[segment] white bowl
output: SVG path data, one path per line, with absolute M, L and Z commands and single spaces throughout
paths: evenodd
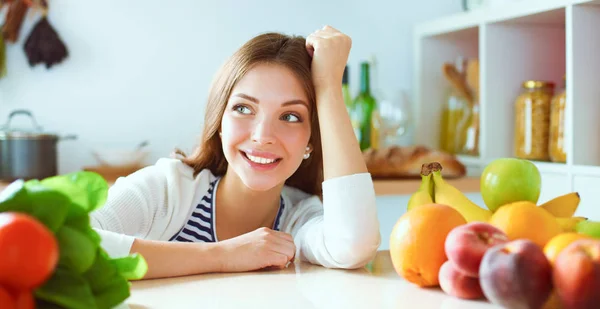
M 135 165 L 140 166 L 144 164 L 144 161 L 149 154 L 149 151 L 145 150 L 135 150 L 113 149 L 106 149 L 104 150 L 99 150 L 93 151 L 93 155 L 96 159 L 100 165 L 111 166 L 133 166 Z

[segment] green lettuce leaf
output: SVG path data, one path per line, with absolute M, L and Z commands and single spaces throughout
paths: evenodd
M 68 216 L 80 216 L 82 212 L 89 213 L 104 205 L 108 192 L 108 184 L 102 176 L 94 172 L 82 171 L 62 175 L 45 178 L 41 182 L 42 185 L 52 188 L 52 189 L 68 195 L 71 200 L 78 208 L 72 208 Z
M 56 235 L 59 245 L 60 250 L 59 265 L 71 270 L 79 274 L 83 273 L 91 267 L 94 262 L 98 245 L 85 234 L 64 224 L 59 230 Z
M 56 305 L 63 308 L 74 309 L 98 309 L 95 299 L 87 280 L 85 280 L 83 276 L 79 275 L 72 271 L 58 267 L 55 271 L 52 277 L 40 287 L 34 291 L 35 298 L 41 301 Z
M 64 223 L 67 217 L 69 211 L 70 199 L 65 195 L 61 193 L 40 185 L 36 186 L 31 186 L 27 189 L 29 197 L 31 201 L 32 210 L 31 214 L 48 227 L 52 232 L 56 233 Z
M 124 301 L 130 296 L 129 283 L 125 278 L 119 275 L 116 265 L 111 262 L 107 254 L 102 250 L 98 250 L 96 258 L 94 263 L 90 269 L 84 273 L 84 276 L 88 281 L 95 297 L 98 308 L 103 309 L 113 308 Z
M 21 180 L 17 180 L 8 185 L 0 194 L 0 212 L 4 212 L 11 211 L 21 212 L 31 214 L 33 211 L 33 206 L 26 187 L 25 186 L 25 182 Z
M 147 272 L 148 268 L 147 262 L 140 254 L 135 253 L 128 256 L 120 258 L 112 259 L 111 262 L 117 267 L 119 274 L 128 280 L 138 280 L 143 278 Z

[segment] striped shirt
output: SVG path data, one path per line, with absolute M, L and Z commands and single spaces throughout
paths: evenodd
M 207 192 L 193 210 L 186 223 L 179 232 L 171 237 L 168 241 L 185 242 L 218 242 L 218 240 L 215 229 L 215 212 L 214 197 L 216 194 L 216 190 L 220 177 L 209 183 L 210 184 Z M 283 197 L 280 197 L 280 206 L 272 229 L 279 231 L 280 229 L 280 221 L 284 208 Z

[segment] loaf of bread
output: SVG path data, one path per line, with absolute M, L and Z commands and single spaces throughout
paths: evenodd
M 442 174 L 444 178 L 457 178 L 466 175 L 466 168 L 455 156 L 445 152 L 436 150 L 432 150 L 424 146 L 409 146 L 405 147 L 399 146 L 392 146 L 376 150 L 372 149 L 368 149 L 363 152 L 367 167 L 373 178 L 420 178 L 421 169 L 423 164 L 437 162 L 442 165 Z

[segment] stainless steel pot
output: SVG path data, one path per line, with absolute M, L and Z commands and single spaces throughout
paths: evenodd
M 7 181 L 13 181 L 17 179 L 42 179 L 48 177 L 57 175 L 58 171 L 57 148 L 57 143 L 61 140 L 76 139 L 76 135 L 68 135 L 61 137 L 55 134 L 47 133 L 42 132 L 42 128 L 37 123 L 31 112 L 27 110 L 14 110 L 9 115 L 6 123 L 0 130 L 0 180 Z M 20 130 L 12 128 L 10 123 L 13 117 L 18 115 L 24 115 L 29 117 L 32 121 L 33 129 L 29 130 Z

